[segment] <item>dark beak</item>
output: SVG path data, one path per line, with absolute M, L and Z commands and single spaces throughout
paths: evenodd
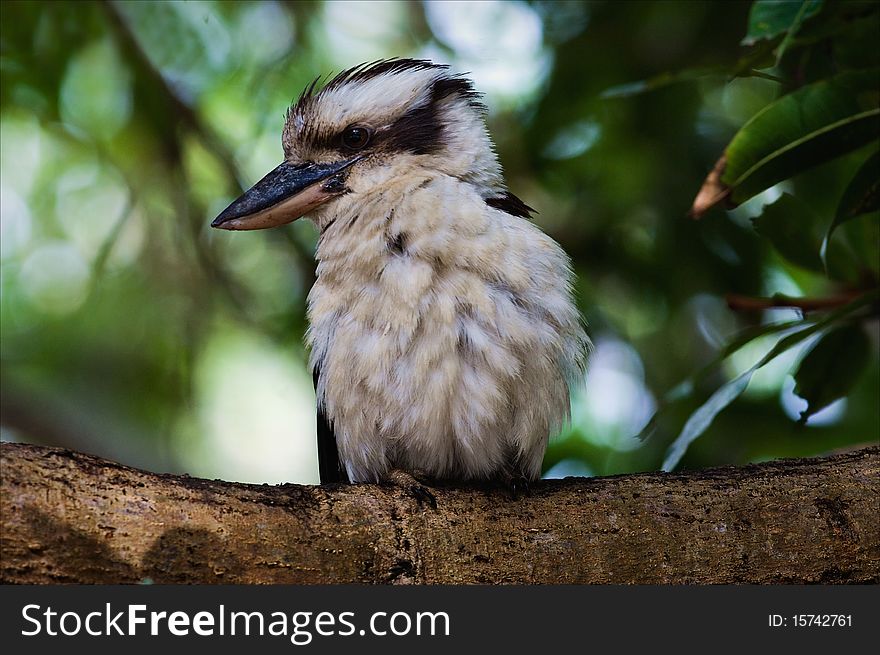
M 220 213 L 211 223 L 212 227 L 231 230 L 250 230 L 274 227 L 291 222 L 331 199 L 348 191 L 344 183 L 344 172 L 363 157 L 358 157 L 344 161 L 324 164 L 310 163 L 295 165 L 285 162 L 274 169 Z

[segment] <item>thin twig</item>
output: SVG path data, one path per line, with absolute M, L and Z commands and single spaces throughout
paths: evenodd
M 788 83 L 786 79 L 760 70 L 754 69 L 750 69 L 748 72 L 748 76 L 767 80 L 775 82 L 784 85 Z
M 861 295 L 863 292 L 848 292 L 823 298 L 799 298 L 777 294 L 771 297 L 753 297 L 735 294 L 727 294 L 726 299 L 728 307 L 735 311 L 759 311 L 774 308 L 788 308 L 797 309 L 806 312 L 826 310 L 846 305 Z

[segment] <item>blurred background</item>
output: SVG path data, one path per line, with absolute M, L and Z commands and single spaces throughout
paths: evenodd
M 687 417 L 719 385 L 755 363 L 774 343 L 769 337 L 756 340 L 720 364 L 690 397 L 670 408 L 645 441 L 637 438 L 667 392 L 707 363 L 736 332 L 767 321 L 798 317 L 796 311 L 733 312 L 724 295 L 822 295 L 834 290 L 826 278 L 788 263 L 755 232 L 749 219 L 793 184 L 805 189 L 813 208 L 833 207 L 859 159 L 849 155 L 768 191 L 732 211 L 714 209 L 698 222 L 685 217 L 700 184 L 739 127 L 780 92 L 774 80 L 705 73 L 637 95 L 602 91 L 669 71 L 729 65 L 740 57 L 749 14 L 749 2 L 229 2 L 3 2 L 0 32 L 0 162 L 2 249 L 0 292 L 2 439 L 73 448 L 151 470 L 251 482 L 317 482 L 314 397 L 303 344 L 305 298 L 313 279 L 316 230 L 305 220 L 277 230 L 235 234 L 209 229 L 210 220 L 235 197 L 281 161 L 280 133 L 285 110 L 310 80 L 366 61 L 395 56 L 428 57 L 471 75 L 489 107 L 488 119 L 511 190 L 539 212 L 534 220 L 572 255 L 578 278 L 577 295 L 596 348 L 583 389 L 573 397 L 572 425 L 552 442 L 544 465 L 549 477 L 656 470 Z M 875 337 L 871 365 L 847 398 L 833 403 L 803 426 L 796 423 L 805 403 L 794 395 L 791 371 L 801 353 L 796 348 L 759 370 L 746 392 L 716 419 L 680 463 L 688 468 L 818 454 L 879 438 L 880 390 Z

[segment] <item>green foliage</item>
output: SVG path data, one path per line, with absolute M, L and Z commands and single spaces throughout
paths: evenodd
M 795 393 L 808 402 L 808 408 L 801 413 L 801 422 L 806 422 L 808 418 L 837 400 L 847 395 L 868 366 L 871 356 L 871 346 L 863 329 L 858 325 L 842 325 L 826 333 L 804 357 L 794 375 L 796 383 Z
M 792 333 L 780 339 L 767 354 L 751 367 L 716 390 L 709 399 L 692 414 L 679 435 L 668 449 L 662 470 L 670 471 L 677 465 L 691 443 L 706 431 L 718 414 L 744 393 L 756 372 L 784 353 L 798 346 L 821 330 L 856 313 L 867 305 L 878 301 L 878 293 L 870 293 L 813 323 L 807 320 Z M 847 393 L 863 369 L 862 365 L 852 367 L 852 355 L 861 355 L 863 363 L 867 364 L 866 338 L 863 333 L 855 342 L 853 351 L 844 352 L 839 336 L 839 330 L 834 330 L 818 344 L 823 345 L 829 335 L 833 337 L 814 357 L 812 350 L 807 356 L 795 376 L 799 386 L 795 392 L 810 403 L 808 410 L 802 414 L 801 421 L 805 422 L 808 417 Z M 844 359 L 838 364 L 831 361 L 837 354 Z
M 837 249 L 829 244 L 836 228 L 851 219 L 876 210 L 880 170 L 876 148 L 880 134 L 880 70 L 873 68 L 875 45 L 868 45 L 862 34 L 866 16 L 878 28 L 878 6 L 861 4 L 859 14 L 851 15 L 832 2 L 823 7 L 821 0 L 778 2 L 760 0 L 752 4 L 744 45 L 761 44 L 760 54 L 771 43 L 776 55 L 776 66 L 761 73 L 782 83 L 780 96 L 756 112 L 736 133 L 698 193 L 690 213 L 696 219 L 723 200 L 735 207 L 774 186 L 855 150 L 875 150 L 852 175 L 832 216 L 818 214 L 796 194 L 784 192 L 752 220 L 754 228 L 788 263 L 856 286 L 840 300 L 856 297 L 855 301 L 815 322 L 813 316 L 803 316 L 797 331 L 781 339 L 756 364 L 720 386 L 690 417 L 668 450 L 663 466 L 666 471 L 676 466 L 690 445 L 708 429 L 717 415 L 745 392 L 755 372 L 777 357 L 798 347 L 819 329 L 829 329 L 797 368 L 795 393 L 808 401 L 808 408 L 801 413 L 801 423 L 835 401 L 848 395 L 868 363 L 877 359 L 864 332 L 877 313 L 876 214 L 866 219 L 867 238 Z M 784 297 L 776 294 L 763 305 L 768 307 L 789 305 L 807 311 L 833 308 L 838 302 Z M 834 67 L 808 65 L 842 46 L 849 54 L 845 67 L 857 69 L 831 75 Z M 676 81 L 699 77 L 701 70 L 678 72 Z M 676 386 L 676 396 L 691 394 L 694 385 Z M 861 50 L 849 49 L 854 33 Z M 853 319 L 853 311 L 859 310 L 854 322 L 836 326 L 840 321 Z M 823 240 L 814 227 L 825 224 Z M 629 88 L 648 91 L 651 83 Z M 784 80 L 800 80 L 796 86 Z M 746 306 L 762 306 L 750 300 Z M 859 244 L 868 242 L 867 252 Z M 731 352 L 730 344 L 721 355 Z
M 787 35 L 796 32 L 804 20 L 816 14 L 823 4 L 821 0 L 786 1 L 772 0 L 757 0 L 752 5 L 749 15 L 747 34 L 742 41 L 742 45 L 752 45 L 763 39 L 771 39 L 780 35 Z
M 848 220 L 864 214 L 880 210 L 880 151 L 876 151 L 868 157 L 857 171 L 844 191 L 838 204 L 834 219 L 828 230 L 829 239 L 834 229 Z
M 809 228 L 815 221 L 810 207 L 789 193 L 783 193 L 778 200 L 763 207 L 762 213 L 752 221 L 757 232 L 770 241 L 776 250 L 786 259 L 796 265 L 818 272 L 822 270 L 822 261 L 819 255 L 819 243 Z
M 726 166 L 720 182 L 729 190 L 729 199 L 738 205 L 771 186 L 803 171 L 870 143 L 880 137 L 880 91 L 880 70 L 846 73 L 805 86 L 768 105 L 743 126 L 725 150 Z

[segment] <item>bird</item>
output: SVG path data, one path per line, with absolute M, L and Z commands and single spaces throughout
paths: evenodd
M 437 481 L 528 483 L 539 478 L 548 439 L 569 420 L 571 390 L 583 380 L 591 343 L 573 295 L 574 278 L 570 257 L 530 219 L 534 210 L 508 190 L 486 122 L 487 110 L 472 81 L 443 64 L 421 59 L 395 58 L 364 63 L 327 78 L 312 80 L 287 110 L 282 131 L 283 162 L 235 200 L 213 220 L 212 227 L 235 231 L 276 227 L 306 215 L 317 226 L 316 277 L 307 299 L 309 361 L 316 390 L 320 482 L 374 483 L 393 479 L 396 472 Z

